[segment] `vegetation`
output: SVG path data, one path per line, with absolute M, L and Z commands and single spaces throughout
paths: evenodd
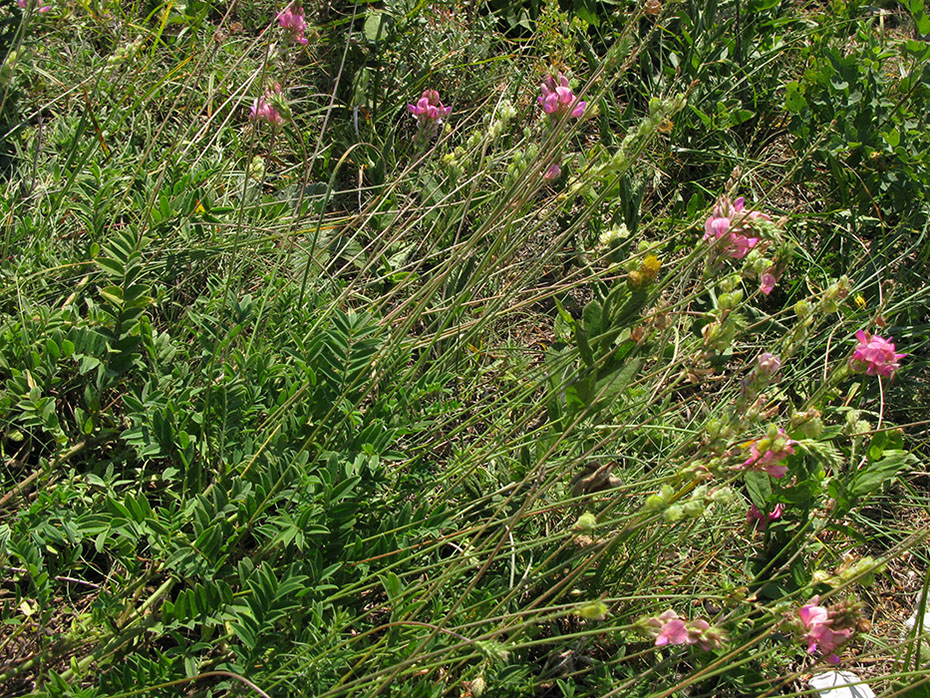
M 0 11 L 3 150 L 0 208 L 0 694 L 58 696 L 728 696 L 799 695 L 810 675 L 836 664 L 855 670 L 883 695 L 930 696 L 926 628 L 902 624 L 930 583 L 928 507 L 930 268 L 930 18 L 922 0 L 879 7 L 837 0 L 828 6 L 763 0 L 411 2 L 301 4 L 23 0 Z

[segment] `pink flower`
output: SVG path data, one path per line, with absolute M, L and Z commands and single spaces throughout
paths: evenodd
M 810 629 L 816 625 L 827 622 L 828 614 L 827 608 L 819 605 L 819 595 L 812 598 L 809 604 L 802 607 L 799 611 L 799 616 L 805 629 Z
M 710 625 L 706 620 L 700 619 L 689 621 L 682 618 L 672 610 L 667 610 L 657 617 L 645 618 L 638 621 L 636 625 L 644 632 L 655 637 L 655 646 L 690 644 L 697 644 L 703 649 L 707 650 L 721 645 L 725 637 L 724 632 Z
M 863 371 L 868 375 L 879 375 L 891 378 L 899 368 L 898 360 L 906 356 L 906 353 L 896 353 L 892 337 L 885 339 L 877 335 L 872 335 L 866 331 L 860 330 L 855 334 L 859 342 L 850 360 L 850 364 L 856 371 Z
M 794 441 L 787 438 L 783 429 L 779 428 L 777 436 L 773 439 L 768 437 L 752 442 L 750 449 L 750 457 L 740 466 L 745 469 L 766 471 L 773 478 L 779 479 L 787 475 L 787 465 L 780 462 L 795 452 L 793 448 Z
M 549 75 L 541 86 L 542 95 L 537 98 L 545 113 L 560 118 L 567 112 L 574 118 L 579 118 L 583 113 L 587 102 L 577 100 L 573 93 L 565 76 L 560 71 L 556 77 Z
M 561 174 L 561 166 L 557 163 L 552 163 L 543 174 L 543 178 L 548 181 L 556 180 Z
M 265 94 L 257 98 L 250 108 L 249 118 L 253 121 L 263 121 L 274 127 L 279 127 L 284 125 L 285 119 L 280 109 L 274 103 L 283 99 L 280 84 L 275 84 L 270 88 L 265 90 Z
M 447 107 L 442 104 L 438 91 L 434 90 L 425 90 L 416 104 L 408 104 L 408 110 L 417 121 L 419 132 L 431 137 L 437 133 L 444 117 L 448 116 L 451 112 L 451 107 Z
M 831 616 L 830 609 L 819 605 L 819 596 L 814 596 L 809 603 L 799 610 L 799 615 L 803 628 L 807 631 L 803 638 L 808 644 L 807 652 L 812 653 L 818 650 L 825 655 L 828 662 L 838 665 L 839 659 L 835 651 L 849 640 L 852 634 L 852 629 L 834 627 L 837 623 L 838 618 Z
M 50 12 L 51 6 L 46 5 L 42 5 L 41 2 L 37 2 L 38 6 L 36 9 L 37 12 L 41 13 L 45 13 Z M 16 0 L 19 7 L 25 10 L 27 7 L 27 0 Z
M 302 45 L 306 45 L 308 41 L 304 34 L 307 27 L 303 8 L 299 5 L 290 5 L 278 13 L 277 17 L 280 27 L 286 31 L 292 40 Z
M 761 275 L 760 282 L 760 290 L 764 295 L 768 296 L 775 287 L 777 280 L 773 274 L 767 271 Z
M 706 219 L 704 240 L 709 242 L 714 243 L 722 238 L 726 238 L 720 247 L 723 254 L 734 259 L 743 259 L 760 241 L 760 237 L 750 235 L 757 221 L 770 221 L 769 215 L 753 210 L 746 211 L 744 197 L 739 197 L 732 203 L 727 196 L 721 196 L 713 210 L 711 216 Z
M 772 376 L 780 370 L 781 365 L 781 361 L 779 357 L 769 352 L 765 352 L 757 357 L 757 364 L 759 373 L 768 376 Z
M 663 646 L 667 644 L 683 644 L 689 642 L 689 635 L 688 630 L 684 621 L 676 618 L 665 623 L 655 641 L 655 646 Z
M 747 512 L 746 519 L 748 525 L 765 530 L 767 523 L 781 518 L 783 511 L 783 507 L 781 503 L 777 503 L 771 512 L 767 516 L 762 514 L 758 508 L 753 504 Z

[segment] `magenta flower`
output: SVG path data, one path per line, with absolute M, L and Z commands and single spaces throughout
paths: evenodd
M 50 12 L 51 6 L 47 5 L 42 5 L 40 0 L 35 3 L 39 6 L 36 9 L 37 12 L 41 13 L 45 13 Z M 17 5 L 21 8 L 25 10 L 28 4 L 28 0 L 17 0 Z
M 744 469 L 764 471 L 774 478 L 779 479 L 787 475 L 787 466 L 781 462 L 795 452 L 793 446 L 795 441 L 788 439 L 783 429 L 779 428 L 777 436 L 773 439 L 768 437 L 754 441 L 750 446 L 750 457 L 740 466 Z
M 871 335 L 868 331 L 860 330 L 855 334 L 859 342 L 850 360 L 850 364 L 854 370 L 862 371 L 869 375 L 879 375 L 891 378 L 899 368 L 898 360 L 908 355 L 904 353 L 896 353 L 892 337 L 885 339 L 877 335 Z
M 760 280 L 760 290 L 764 295 L 768 296 L 775 287 L 777 280 L 775 276 L 771 272 L 767 271 L 762 274 Z
M 814 596 L 809 603 L 799 610 L 799 615 L 803 628 L 807 631 L 804 638 L 808 646 L 807 650 L 810 654 L 818 650 L 826 656 L 827 661 L 833 664 L 839 664 L 839 658 L 835 651 L 849 640 L 852 633 L 852 629 L 838 627 L 839 616 L 831 613 L 831 609 L 819 605 L 819 596 Z
M 781 503 L 777 503 L 770 513 L 766 516 L 753 504 L 747 512 L 746 519 L 747 525 L 755 527 L 761 530 L 765 530 L 767 523 L 781 518 L 784 510 Z
M 279 84 L 275 84 L 270 88 L 265 90 L 265 94 L 257 98 L 251 107 L 249 117 L 253 121 L 263 121 L 274 127 L 280 127 L 284 125 L 285 119 L 280 108 L 276 106 L 276 102 L 280 102 L 283 98 L 281 88 Z
M 277 17 L 280 27 L 288 33 L 290 39 L 302 45 L 306 45 L 308 41 L 304 34 L 307 28 L 304 11 L 302 7 L 298 4 L 293 4 L 278 13 Z
M 541 85 L 542 96 L 538 97 L 538 101 L 546 114 L 552 115 L 557 119 L 562 117 L 565 113 L 569 113 L 571 117 L 578 118 L 582 116 L 587 102 L 578 100 L 574 95 L 565 76 L 560 71 L 556 77 L 549 75 Z
M 451 107 L 443 106 L 438 91 L 434 90 L 425 90 L 416 104 L 408 104 L 408 110 L 417 121 L 419 132 L 430 138 L 437 133 L 444 117 L 448 116 L 451 112 Z

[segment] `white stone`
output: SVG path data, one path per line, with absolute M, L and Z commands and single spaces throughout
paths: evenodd
M 911 617 L 907 619 L 904 623 L 909 630 L 913 630 L 917 623 L 921 602 L 921 598 L 918 594 L 915 604 L 915 610 Z M 922 632 L 930 632 L 930 603 L 925 608 L 922 626 Z
M 813 676 L 808 684 L 817 691 L 817 695 L 821 698 L 875 698 L 875 694 L 867 684 L 855 674 L 847 671 L 828 671 Z

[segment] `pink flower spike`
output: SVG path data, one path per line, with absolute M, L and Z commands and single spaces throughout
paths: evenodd
M 891 378 L 900 367 L 899 360 L 908 355 L 904 353 L 896 353 L 892 337 L 885 339 L 877 335 L 872 335 L 863 329 L 856 332 L 858 343 L 850 360 L 850 364 L 853 369 L 871 375 L 879 375 Z
M 47 5 L 42 5 L 41 2 L 36 2 L 36 12 L 45 14 L 51 10 L 51 6 Z M 27 0 L 17 0 L 17 5 L 21 8 L 25 10 L 28 4 Z
M 811 602 L 799 609 L 799 616 L 803 626 L 807 629 L 826 622 L 828 617 L 828 613 L 827 608 L 819 605 L 820 595 L 812 597 Z
M 769 272 L 766 272 L 762 274 L 760 282 L 760 290 L 764 295 L 768 296 L 774 288 L 777 281 L 774 275 Z
M 735 233 L 731 233 L 730 238 L 730 244 L 725 247 L 725 252 L 735 259 L 741 259 L 746 256 L 750 250 L 756 246 L 760 238 L 748 237 Z
M 540 87 L 541 94 L 537 99 L 544 112 L 558 119 L 567 113 L 574 118 L 578 118 L 582 116 L 587 103 L 579 100 L 574 95 L 569 85 L 568 80 L 560 71 L 557 76 L 548 75 Z
M 444 118 L 451 113 L 451 107 L 443 106 L 438 91 L 429 89 L 424 91 L 415 104 L 408 104 L 408 110 L 417 121 L 419 133 L 427 137 L 431 137 L 437 134 Z
M 274 127 L 282 127 L 285 123 L 285 118 L 279 109 L 274 106 L 274 98 L 281 98 L 282 92 L 280 86 L 276 84 L 265 91 L 264 95 L 260 96 L 255 100 L 250 108 L 249 117 L 251 121 L 263 121 Z
M 727 233 L 730 226 L 730 220 L 725 217 L 718 217 L 710 216 L 705 223 L 705 240 L 715 241 Z
M 655 646 L 663 646 L 667 644 L 683 644 L 688 642 L 689 634 L 685 622 L 680 619 L 674 619 L 665 623 L 655 641 Z
M 303 8 L 299 5 L 291 5 L 278 13 L 277 17 L 280 27 L 288 33 L 290 39 L 302 45 L 306 45 L 308 41 L 304 35 L 307 27 Z
M 750 445 L 750 457 L 743 462 L 741 469 L 758 470 L 766 472 L 772 477 L 778 479 L 783 478 L 787 473 L 788 467 L 781 462 L 795 452 L 793 447 L 794 441 L 787 438 L 783 429 L 779 429 L 776 439 L 766 438 L 755 441 Z M 763 444 L 764 452 L 760 448 L 759 443 Z
M 767 526 L 767 523 L 778 519 L 782 516 L 783 510 L 783 505 L 779 502 L 767 516 L 763 515 L 759 509 L 753 504 L 747 512 L 746 519 L 748 525 L 764 530 Z

